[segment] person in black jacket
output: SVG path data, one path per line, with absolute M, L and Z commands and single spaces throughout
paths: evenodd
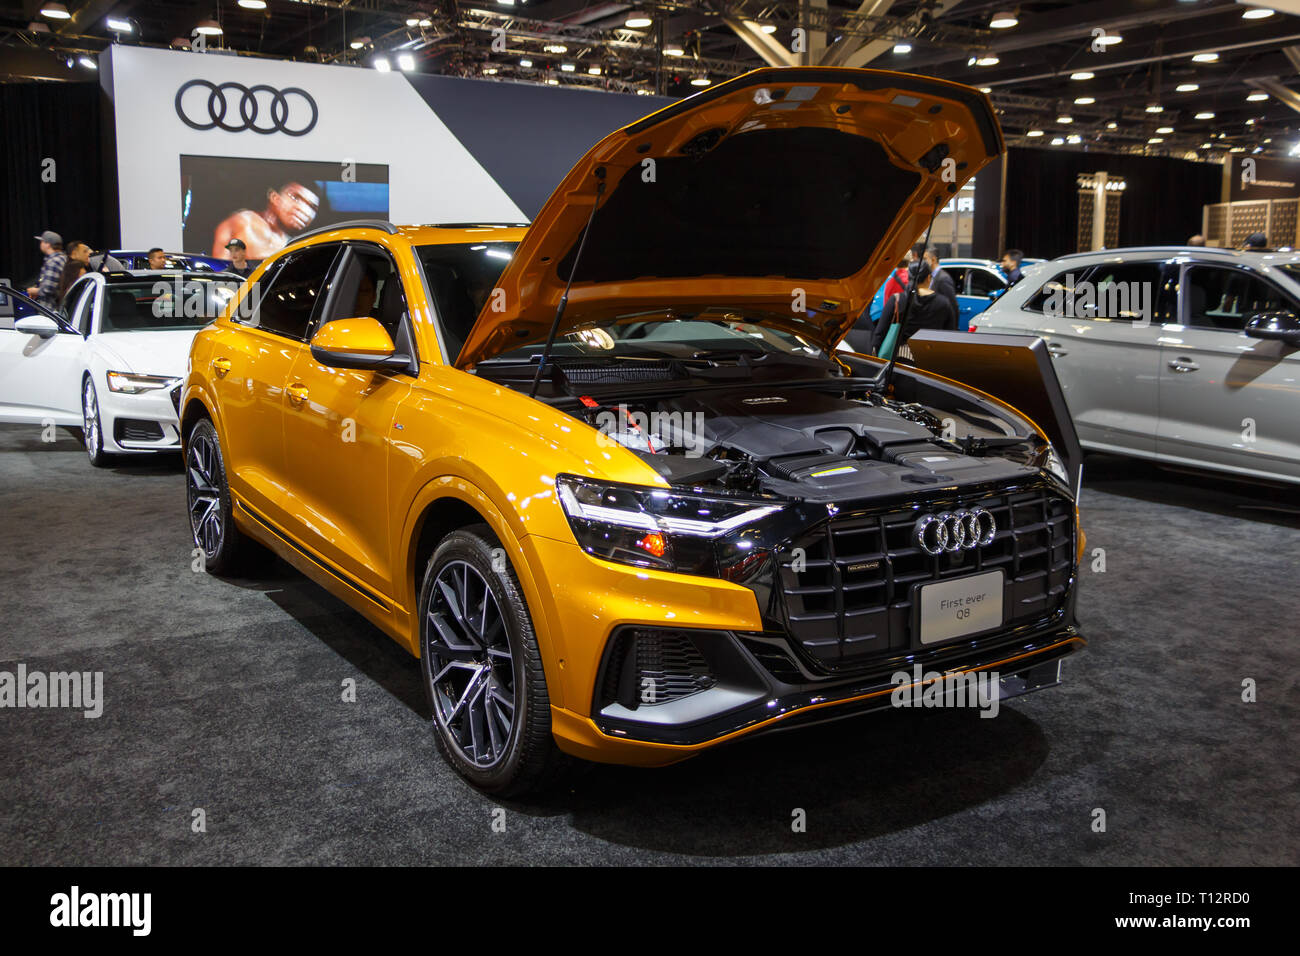
M 877 334 L 873 342 L 872 354 L 879 351 L 889 327 L 893 322 L 897 311 L 900 315 L 901 326 L 896 342 L 896 348 L 900 359 L 911 359 L 910 352 L 905 349 L 906 342 L 914 333 L 923 329 L 955 331 L 958 327 L 956 309 L 951 302 L 932 288 L 933 276 L 929 265 L 923 260 L 911 266 L 912 276 L 909 285 L 915 287 L 915 294 L 910 296 L 906 293 L 892 297 L 885 305 L 885 310 L 877 327 Z

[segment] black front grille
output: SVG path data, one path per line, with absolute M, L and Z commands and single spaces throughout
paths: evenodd
M 160 424 L 156 421 L 117 418 L 114 425 L 114 436 L 117 441 L 152 442 L 161 440 L 164 436 L 163 430 Z
M 1073 503 L 1045 487 L 938 499 L 885 510 L 845 511 L 810 531 L 782 551 L 780 577 L 788 628 L 793 639 L 813 662 L 832 672 L 870 664 L 872 658 L 914 649 L 914 586 L 999 569 L 1005 571 L 1004 610 L 1006 628 L 1049 619 L 1063 604 L 1075 556 Z M 981 548 L 933 557 L 920 548 L 913 535 L 918 517 L 978 505 L 992 513 L 998 525 L 994 541 Z
M 716 681 L 705 658 L 688 635 L 678 631 L 647 629 L 625 629 L 616 636 L 608 654 L 603 684 L 603 695 L 606 702 L 616 701 L 631 709 L 676 700 L 715 686 Z

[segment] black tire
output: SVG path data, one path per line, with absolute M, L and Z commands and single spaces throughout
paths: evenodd
M 187 498 L 192 541 L 195 547 L 202 551 L 205 570 L 215 575 L 226 576 L 239 576 L 262 570 L 271 558 L 270 553 L 258 543 L 245 536 L 235 525 L 232 518 L 232 504 L 227 481 L 224 454 L 215 428 L 209 419 L 203 418 L 193 427 L 184 446 Z
M 434 735 L 443 756 L 465 779 L 484 792 L 506 797 L 538 792 L 552 786 L 568 772 L 571 762 L 556 746 L 551 729 L 549 697 L 540 653 L 523 592 L 490 527 L 482 524 L 454 531 L 442 540 L 426 567 L 419 598 L 422 677 L 431 710 Z M 511 701 L 508 730 L 503 727 L 507 696 Z M 499 624 L 489 622 L 494 606 Z
M 103 450 L 102 421 L 100 417 L 96 389 L 92 379 L 88 375 L 83 379 L 82 399 L 83 415 L 82 442 L 93 467 L 108 467 L 111 463 L 111 456 Z

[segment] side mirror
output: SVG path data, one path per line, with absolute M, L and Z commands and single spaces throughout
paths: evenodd
M 1263 340 L 1277 340 L 1289 345 L 1300 347 L 1300 319 L 1292 312 L 1257 313 L 1247 321 L 1244 330 L 1246 336 Z
M 365 370 L 404 370 L 410 367 L 411 356 L 398 353 L 392 339 L 381 323 L 369 316 L 331 321 L 320 327 L 311 339 L 310 346 L 313 357 L 323 364 L 335 368 Z
M 53 337 L 59 333 L 59 325 L 53 320 L 44 316 L 27 316 L 17 320 L 14 325 L 15 330 L 27 334 L 36 335 L 44 340 Z

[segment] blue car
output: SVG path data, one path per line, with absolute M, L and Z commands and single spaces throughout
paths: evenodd
M 972 258 L 940 258 L 940 267 L 954 281 L 958 308 L 958 329 L 968 332 L 971 319 L 983 311 L 1007 289 L 1007 280 L 998 263 L 992 260 Z M 870 305 L 870 315 L 873 321 L 878 321 L 883 311 L 885 286 L 881 285 Z M 1023 267 L 1045 260 L 1025 258 L 1020 262 Z

